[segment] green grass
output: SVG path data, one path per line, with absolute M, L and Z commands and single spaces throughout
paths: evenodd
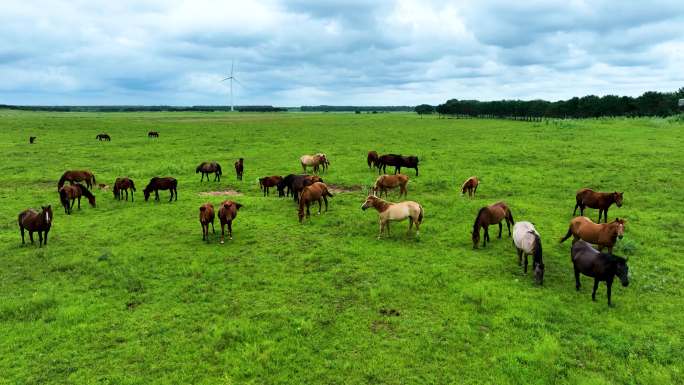
M 491 120 L 422 119 L 412 114 L 300 114 L 138 113 L 124 114 L 0 112 L 0 361 L 0 383 L 139 384 L 449 384 L 657 384 L 684 383 L 682 218 L 684 123 L 659 119 L 619 119 L 531 123 Z M 423 204 L 426 214 L 419 239 L 404 236 L 406 223 L 392 225 L 392 237 L 377 241 L 377 213 L 360 210 L 364 192 L 339 193 L 331 200 L 330 211 L 300 225 L 292 201 L 259 195 L 258 176 L 299 172 L 298 157 L 304 153 L 327 152 L 332 164 L 325 181 L 343 186 L 368 185 L 377 177 L 364 164 L 367 150 L 419 155 L 422 174 L 416 178 L 410 169 L 409 198 Z M 627 233 L 614 252 L 629 257 L 631 286 L 613 286 L 614 309 L 607 307 L 603 283 L 593 303 L 590 280 L 584 276 L 582 290 L 576 293 L 569 255 L 570 242 L 558 244 L 571 217 L 575 192 L 579 187 L 625 191 L 624 206 L 608 214 L 628 218 Z M 495 239 L 485 249 L 473 250 L 469 235 L 478 207 L 500 200 L 508 201 L 516 220 L 534 221 L 544 241 L 546 272 L 544 287 L 534 286 L 532 275 L 523 276 L 509 238 Z M 110 192 L 96 191 L 98 208 L 85 207 L 68 217 L 59 204 L 55 183 L 65 169 L 93 169 L 100 183 L 112 184 L 117 176 L 131 176 L 139 186 L 135 203 L 116 202 Z M 206 200 L 218 205 L 225 197 L 201 197 L 198 192 L 236 189 L 244 195 L 230 198 L 244 204 L 234 224 L 234 240 L 219 246 L 217 234 L 210 244 L 202 243 L 197 207 Z M 22 209 L 52 203 L 55 216 L 48 247 L 21 246 L 15 217 Z M 177 177 L 179 184 L 179 202 L 167 203 L 168 192 L 161 192 L 161 202 L 143 202 L 141 190 L 154 175 Z M 203 160 L 218 160 L 226 171 L 222 183 L 200 182 L 193 169 Z M 482 180 L 476 199 L 462 198 L 456 188 L 471 174 Z M 237 157 L 245 157 L 245 180 L 236 182 L 231 164 Z M 145 133 L 152 128 L 161 132 L 159 140 L 148 140 Z M 105 130 L 113 141 L 97 142 L 94 135 Z M 382 315 L 381 309 L 397 309 L 399 316 Z M 37 145 L 28 145 L 28 135 L 38 135 Z

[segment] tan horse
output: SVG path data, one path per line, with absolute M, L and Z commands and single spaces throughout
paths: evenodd
M 407 185 L 409 181 L 409 176 L 402 174 L 390 175 L 386 174 L 380 176 L 377 178 L 373 187 L 373 193 L 381 197 L 384 191 L 386 198 L 389 190 L 398 187 L 400 188 L 399 197 L 407 195 Z
M 597 224 L 591 221 L 588 217 L 576 217 L 571 220 L 567 234 L 559 241 L 562 243 L 573 235 L 573 245 L 579 238 L 589 243 L 596 244 L 601 252 L 606 246 L 612 255 L 613 248 L 618 238 L 622 240 L 624 233 L 624 226 L 626 222 L 624 219 L 617 218 L 612 222 L 605 224 Z
M 212 233 L 215 234 L 214 223 L 215 216 L 214 209 L 213 205 L 210 203 L 206 203 L 199 207 L 200 214 L 199 215 L 199 220 L 201 224 L 203 235 L 203 240 L 209 241 L 209 237 L 208 232 L 209 224 L 211 224 L 212 229 Z
M 325 201 L 325 210 L 327 213 L 328 207 L 328 202 L 327 197 L 332 197 L 334 196 L 330 193 L 326 184 L 322 182 L 316 182 L 303 188 L 299 196 L 299 208 L 298 212 L 299 222 L 301 223 L 305 215 L 303 210 L 306 206 L 306 217 L 310 217 L 310 206 L 312 202 L 317 201 L 319 204 L 319 208 L 318 215 L 320 215 L 322 206 L 321 200 Z
M 419 203 L 412 201 L 406 201 L 395 203 L 386 201 L 374 195 L 369 195 L 361 207 L 364 211 L 371 207 L 375 208 L 379 214 L 379 221 L 380 227 L 377 239 L 380 239 L 386 227 L 387 235 L 390 236 L 390 221 L 402 221 L 409 217 L 409 226 L 407 232 L 408 236 L 412 227 L 415 223 L 416 229 L 416 236 L 419 236 L 419 227 L 422 222 L 424 214 L 423 208 Z
M 488 230 L 488 226 L 491 225 L 498 224 L 499 228 L 498 238 L 500 239 L 502 234 L 502 221 L 505 219 L 510 237 L 511 235 L 511 224 L 515 224 L 511 211 L 505 202 L 498 202 L 491 205 L 483 207 L 479 210 L 474 223 L 472 234 L 473 248 L 477 248 L 480 240 L 480 228 L 484 228 L 483 247 L 486 246 L 487 241 L 490 241 Z
M 228 231 L 229 239 L 232 240 L 232 222 L 237 215 L 238 210 L 242 207 L 242 205 L 231 200 L 227 200 L 222 202 L 219 210 L 218 216 L 221 224 L 221 239 L 219 243 L 224 244 L 224 226 L 227 225 Z
M 307 173 L 307 167 L 312 167 L 315 174 L 319 171 L 319 167 L 322 165 L 325 172 L 326 167 L 329 163 L 326 158 L 324 154 L 316 154 L 314 155 L 304 155 L 300 157 L 300 162 L 302 166 L 304 173 Z
M 475 195 L 479 182 L 478 178 L 476 176 L 472 176 L 466 180 L 461 186 L 462 194 L 463 196 L 467 190 L 469 197 L 473 197 Z

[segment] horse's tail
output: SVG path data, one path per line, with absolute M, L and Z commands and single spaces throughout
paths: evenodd
M 263 178 L 260 178 L 259 181 L 259 185 L 260 191 L 263 191 L 264 187 L 263 180 Z
M 131 189 L 133 192 L 137 191 L 135 187 L 134 181 L 130 179 L 129 180 L 131 185 Z
M 298 212 L 299 220 L 301 223 L 303 216 L 304 218 L 304 213 L 305 203 L 302 195 L 304 194 L 300 193 L 299 198 L 299 203 Z
M 95 185 L 96 183 L 96 179 L 94 174 L 91 174 L 92 185 Z
M 510 222 L 511 224 L 515 224 L 515 223 L 512 213 L 510 209 L 508 209 L 507 212 L 507 218 Z
M 222 175 L 222 171 L 221 167 L 217 162 L 217 171 L 218 175 Z
M 569 238 L 573 234 L 572 229 L 572 225 L 570 225 L 568 230 L 566 234 L 562 239 L 561 237 L 560 243 L 562 243 Z
M 326 187 L 324 195 L 325 195 L 332 198 L 333 196 L 332 192 L 331 194 L 330 192 L 327 187 Z
M 424 211 L 422 205 L 419 204 L 419 213 L 417 221 L 418 224 L 421 224 L 423 219 L 424 213 Z
M 61 177 L 58 182 L 58 192 L 64 184 L 66 180 L 66 173 L 64 173 Z

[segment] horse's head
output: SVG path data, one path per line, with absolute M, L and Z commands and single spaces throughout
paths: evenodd
M 626 222 L 624 219 L 616 218 L 614 222 L 613 223 L 615 226 L 615 230 L 616 234 L 619 239 L 622 239 L 624 235 L 624 227 Z
M 51 205 L 47 205 L 49 206 L 42 206 L 42 210 L 41 215 L 44 219 L 45 223 L 50 226 L 52 219 L 53 215 L 52 212 Z
M 375 203 L 379 198 L 374 195 L 370 194 L 372 195 L 369 195 L 363 204 L 362 203 L 361 209 L 364 210 L 364 211 L 370 207 L 374 207 Z
M 542 285 L 543 283 L 543 279 L 545 268 L 544 264 L 541 262 L 536 262 L 538 263 L 534 263 L 534 272 L 535 280 L 538 284 Z
M 479 229 L 475 230 L 472 231 L 471 236 L 473 244 L 473 249 L 477 249 L 480 241 L 480 236 Z
M 203 163 L 199 165 L 196 168 L 196 173 L 199 173 L 201 171 L 202 167 L 205 164 Z
M 96 207 L 96 201 L 95 196 L 91 194 L 91 195 L 87 197 L 90 205 L 93 207 Z
M 618 207 L 621 207 L 623 202 L 623 192 L 613 192 L 612 195 L 613 199 Z
M 626 288 L 629 284 L 629 278 L 627 260 L 624 258 L 617 256 L 612 256 L 613 261 L 616 265 L 616 274 L 620 280 L 622 285 Z
M 150 190 L 147 188 L 146 187 L 143 191 L 145 201 L 149 201 L 147 200 L 149 199 L 151 190 Z

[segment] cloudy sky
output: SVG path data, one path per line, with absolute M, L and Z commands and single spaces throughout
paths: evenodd
M 232 59 L 242 86 L 235 86 L 235 104 L 263 104 L 293 106 L 316 104 L 393 105 L 438 104 L 450 98 L 487 100 L 509 98 L 556 100 L 588 94 L 615 94 L 638 95 L 647 90 L 672 91 L 684 86 L 684 1 L 590 0 L 533 1 L 489 0 L 438 1 L 420 0 L 394 1 L 335 1 L 129 0 L 4 0 L 0 14 L 0 104 L 113 104 L 228 105 L 228 85 L 219 81 L 229 73 Z

